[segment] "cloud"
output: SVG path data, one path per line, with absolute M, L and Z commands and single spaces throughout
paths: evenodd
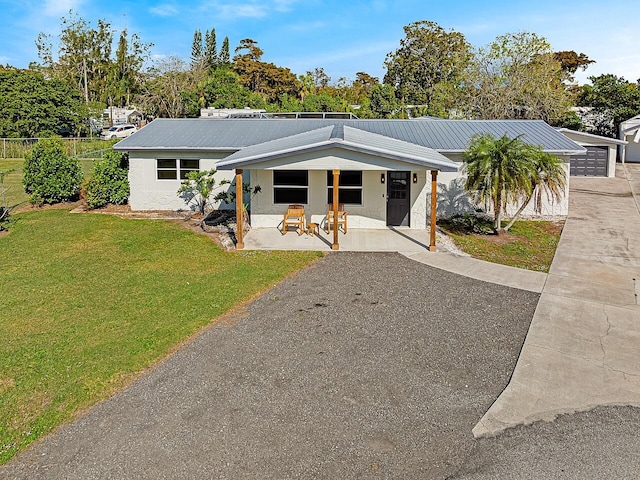
M 60 16 L 65 14 L 69 12 L 69 10 L 78 10 L 80 6 L 84 3 L 84 0 L 47 0 L 44 2 L 43 11 L 46 16 Z
M 297 1 L 299 0 L 274 0 L 274 10 L 281 12 L 285 12 L 293 10 L 292 9 L 292 5 L 299 2 Z
M 255 3 L 251 2 L 245 3 L 227 3 L 215 1 L 204 3 L 200 8 L 208 13 L 212 13 L 217 17 L 229 19 L 242 18 L 262 18 L 266 16 L 268 12 L 268 6 L 262 3 Z
M 323 29 L 327 26 L 326 22 L 318 20 L 319 21 L 307 22 L 302 22 L 288 25 L 284 27 L 291 31 L 298 31 L 307 32 L 313 30 Z
M 177 8 L 173 5 L 169 4 L 161 4 L 151 8 L 150 7 L 149 12 L 158 16 L 169 17 L 177 15 L 179 12 Z

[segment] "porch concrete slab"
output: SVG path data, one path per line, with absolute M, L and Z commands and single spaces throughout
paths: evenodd
M 569 216 L 533 319 L 510 383 L 472 431 L 475 437 L 493 436 L 510 427 L 542 420 L 552 420 L 561 414 L 589 410 L 599 406 L 622 405 L 640 407 L 640 307 L 638 299 L 640 279 L 640 211 L 637 200 L 640 193 L 640 166 L 618 166 L 616 179 L 588 179 L 572 178 Z
M 448 252 L 419 252 L 406 254 L 409 258 L 427 265 L 471 278 L 532 292 L 541 293 L 547 278 L 547 274 L 496 264 L 465 256 L 456 255 Z
M 429 245 L 429 231 L 397 227 L 385 229 L 349 229 L 347 233 L 340 231 L 338 235 L 339 251 L 356 252 L 415 252 L 428 251 Z M 329 233 L 321 229 L 319 234 L 310 235 L 305 233 L 301 235 L 291 230 L 283 236 L 278 228 L 252 228 L 247 234 L 244 240 L 246 250 L 302 250 L 331 251 L 333 240 L 333 231 Z

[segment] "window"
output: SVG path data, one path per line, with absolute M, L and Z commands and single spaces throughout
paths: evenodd
M 362 205 L 362 171 L 341 171 L 339 178 L 339 203 L 357 205 Z M 327 171 L 327 183 L 328 189 L 327 202 L 328 204 L 333 203 L 333 175 L 332 171 Z
M 273 180 L 274 204 L 308 204 L 308 171 L 304 170 L 273 170 Z
M 179 161 L 175 159 L 157 159 L 157 179 L 162 180 L 169 179 L 174 180 L 178 178 L 182 180 L 185 179 L 188 172 L 199 170 L 199 160 L 195 159 L 180 159 Z M 179 164 L 179 169 L 177 168 Z

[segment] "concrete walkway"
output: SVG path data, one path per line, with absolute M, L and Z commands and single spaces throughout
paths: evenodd
M 529 331 L 510 383 L 472 431 L 476 437 L 495 435 L 507 428 L 540 420 L 552 420 L 560 414 L 589 410 L 599 405 L 621 405 L 640 406 L 640 307 L 637 302 L 640 291 L 640 165 L 618 165 L 617 177 L 608 179 L 572 178 L 569 215 Z

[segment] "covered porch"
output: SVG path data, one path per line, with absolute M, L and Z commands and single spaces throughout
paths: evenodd
M 308 132 L 244 148 L 216 164 L 219 170 L 236 170 L 236 198 L 242 198 L 242 176 L 248 169 L 251 183 L 261 185 L 262 193 L 252 198 L 250 207 L 252 231 L 244 238 L 238 238 L 237 248 L 260 248 L 289 249 L 371 251 L 413 251 L 427 249 L 432 251 L 436 249 L 435 225 L 437 178 L 439 172 L 458 172 L 459 165 L 432 149 L 346 126 L 327 126 Z M 300 235 L 292 232 L 285 235 L 287 220 L 294 212 L 301 221 Z M 342 208 L 348 213 L 349 227 L 339 228 L 338 221 Z M 321 226 L 315 237 L 302 232 L 303 227 L 312 225 Z M 242 218 L 239 204 L 236 218 Z M 328 226 L 329 218 L 333 218 L 333 224 Z

